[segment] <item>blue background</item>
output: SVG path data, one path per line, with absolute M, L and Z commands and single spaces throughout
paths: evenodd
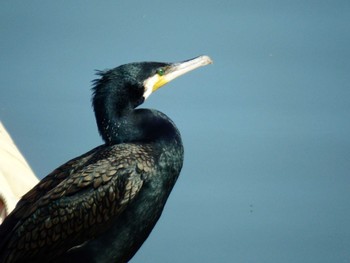
M 180 61 L 202 54 L 211 55 L 214 64 L 191 73 L 176 80 L 152 95 L 143 106 L 161 110 L 173 119 L 182 133 L 185 149 L 185 161 L 182 173 L 159 222 L 147 241 L 131 262 L 267 262 L 350 262 L 350 73 L 350 1 L 248 1 L 194 1 L 38 1 L 1 1 L 0 6 L 0 117 L 38 177 L 42 178 L 60 164 L 101 144 L 90 103 L 91 85 L 95 69 L 104 69 L 135 61 Z

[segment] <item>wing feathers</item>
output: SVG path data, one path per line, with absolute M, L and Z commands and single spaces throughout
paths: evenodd
M 11 229 L 7 229 L 7 244 L 3 245 L 1 253 L 5 250 L 8 257 L 4 262 L 22 258 L 27 258 L 53 253 L 47 259 L 54 258 L 55 252 L 59 254 L 96 236 L 107 229 L 110 225 L 135 197 L 141 189 L 145 179 L 151 174 L 153 162 L 147 150 L 136 146 L 132 147 L 123 147 L 123 145 L 117 145 L 107 148 L 98 149 L 89 154 L 69 162 L 61 167 L 44 179 L 34 188 L 25 195 L 14 212 L 12 220 L 18 223 Z M 142 161 L 139 157 L 140 156 L 149 161 Z

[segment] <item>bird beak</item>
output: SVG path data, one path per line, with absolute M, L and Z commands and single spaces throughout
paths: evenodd
M 158 73 L 150 77 L 144 81 L 144 86 L 146 89 L 144 95 L 145 100 L 150 94 L 174 79 L 189 72 L 202 66 L 208 65 L 213 63 L 209 56 L 200 56 L 195 58 L 178 63 L 174 63 L 169 65 L 162 69 L 163 70 L 162 74 Z
M 157 81 L 155 83 L 152 89 L 153 93 L 155 91 L 169 82 L 180 76 L 200 67 L 210 64 L 214 63 L 213 62 L 208 56 L 200 56 L 193 59 L 187 60 L 183 62 L 171 64 L 168 68 L 165 69 L 164 75 L 160 76 L 159 77 Z

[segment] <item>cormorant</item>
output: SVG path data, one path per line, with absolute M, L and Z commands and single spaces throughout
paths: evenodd
M 179 63 L 143 62 L 126 64 L 107 71 L 99 72 L 100 78 L 94 81 L 92 102 L 98 129 L 105 143 L 82 155 L 71 160 L 59 167 L 42 180 L 19 201 L 15 209 L 5 220 L 0 228 L 0 263 L 59 262 L 128 262 L 137 251 L 149 235 L 161 214 L 167 199 L 179 175 L 183 162 L 183 147 L 180 134 L 174 123 L 164 113 L 151 109 L 135 109 L 153 92 L 175 78 L 201 66 L 212 63 L 211 59 L 205 55 Z

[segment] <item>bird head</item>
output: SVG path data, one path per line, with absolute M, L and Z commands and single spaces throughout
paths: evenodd
M 136 120 L 130 117 L 130 113 L 138 106 L 144 102 L 152 93 L 179 76 L 200 67 L 212 63 L 211 59 L 207 56 L 200 56 L 193 59 L 177 63 L 146 62 L 132 63 L 122 65 L 113 69 L 98 73 L 102 78 L 95 80 L 93 89 L 94 93 L 92 99 L 93 106 L 99 131 L 105 142 L 118 142 L 130 140 L 141 137 L 137 132 L 142 131 L 135 129 L 135 124 Z
M 120 107 L 129 105 L 131 108 L 135 108 L 142 103 L 155 91 L 176 78 L 202 66 L 212 63 L 212 60 L 207 56 L 201 56 L 181 62 L 175 63 L 149 62 L 142 62 L 125 64 L 110 70 L 97 73 L 102 77 L 95 81 L 93 101 L 94 107 L 98 106 L 99 102 L 106 103 L 107 98 L 113 99 L 118 98 L 118 106 Z

